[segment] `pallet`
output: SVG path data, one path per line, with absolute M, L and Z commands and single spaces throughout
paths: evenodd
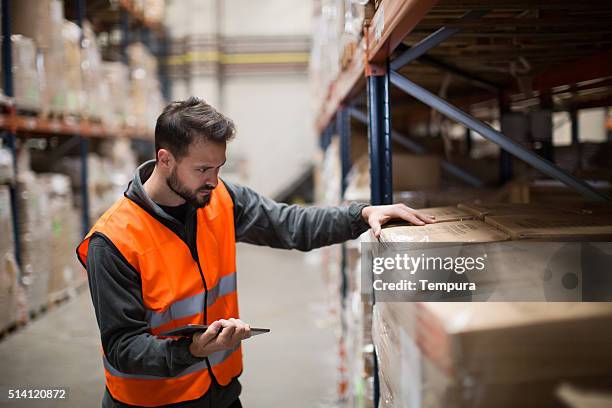
M 40 111 L 34 109 L 28 108 L 24 108 L 17 106 L 16 109 L 16 114 L 19 115 L 29 117 L 38 117 L 41 115 Z
M 6 326 L 0 329 L 0 342 L 2 341 L 10 335 L 14 333 L 18 330 L 25 325 L 25 323 L 16 321 L 13 321 Z

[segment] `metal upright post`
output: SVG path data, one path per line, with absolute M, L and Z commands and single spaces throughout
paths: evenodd
M 129 13 L 121 7 L 120 14 L 120 29 L 121 33 L 120 52 L 121 57 L 123 62 L 126 64 L 128 63 L 127 51 L 127 47 L 129 44 L 130 37 L 129 39 Z
M 158 33 L 159 55 L 158 54 L 159 70 L 159 75 L 161 87 L 162 94 L 164 98 L 168 101 L 170 101 L 172 97 L 168 70 L 169 42 L 168 33 L 164 31 L 160 32 L 162 33 Z
M 389 91 L 389 73 L 379 76 L 370 75 L 367 79 L 369 122 L 368 132 L 369 136 L 370 150 L 371 194 L 371 203 L 374 205 L 391 204 L 393 200 L 392 165 L 391 134 L 391 125 Z
M 384 75 L 368 75 L 367 80 L 367 98 L 369 118 L 368 132 L 370 151 L 371 201 L 372 205 L 392 204 L 393 200 L 391 124 L 390 100 L 389 93 L 390 88 L 389 65 L 387 60 Z M 378 365 L 376 348 L 373 353 L 374 363 L 374 406 L 378 408 L 380 396 L 380 381 L 378 373 Z M 374 305 L 376 301 L 374 292 L 372 292 L 372 302 Z
M 88 171 L 89 140 L 85 137 L 79 134 L 80 142 L 81 175 L 82 217 L 82 234 L 85 235 L 89 232 L 90 214 L 89 210 Z M 76 21 L 78 26 L 82 29 L 86 11 L 86 0 L 76 0 L 75 4 L 76 6 Z M 82 46 L 82 35 L 78 45 Z
M 341 199 L 343 199 L 347 184 L 346 178 L 351 167 L 350 146 L 351 133 L 350 122 L 350 117 L 349 110 L 345 108 L 341 108 L 336 115 L 336 128 L 339 135 L 340 141 L 341 175 L 342 178 L 341 183 Z
M 350 117 L 348 109 L 344 108 L 340 108 L 336 114 L 336 132 L 339 138 L 340 146 L 341 172 L 340 195 L 340 201 L 344 202 L 344 194 L 347 186 L 347 182 L 346 178 L 351 166 L 350 159 L 350 140 L 351 136 L 350 121 Z M 341 248 L 341 276 L 342 280 L 341 285 L 341 296 L 343 307 L 347 296 L 348 286 L 347 259 L 347 248 L 345 243 L 342 243 Z M 344 318 L 342 318 L 343 327 L 344 329 Z
M 4 87 L 4 91 L 7 97 L 14 97 L 12 66 L 11 22 L 11 18 L 10 13 L 11 9 L 10 0 L 2 0 L 1 6 L 2 16 L 2 64 Z M 9 128 L 5 133 L 5 140 L 11 152 L 13 160 L 13 171 L 15 179 L 10 188 L 10 196 L 12 215 L 13 233 L 15 254 L 15 258 L 18 265 L 21 266 L 21 247 L 19 237 L 20 234 L 19 229 L 20 225 L 19 220 L 17 174 L 18 170 L 17 165 L 16 136 L 13 130 Z M 14 112 L 14 107 L 10 107 L 12 115 Z M 19 279 L 21 282 L 21 275 Z

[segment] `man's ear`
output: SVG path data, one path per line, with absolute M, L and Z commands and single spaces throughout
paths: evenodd
M 166 170 L 170 170 L 173 167 L 175 159 L 171 152 L 163 148 L 158 150 L 157 155 L 157 162 L 160 167 Z

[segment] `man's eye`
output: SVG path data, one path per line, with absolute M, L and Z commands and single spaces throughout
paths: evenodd
M 196 170 L 201 173 L 202 173 L 206 172 L 206 169 L 200 168 Z

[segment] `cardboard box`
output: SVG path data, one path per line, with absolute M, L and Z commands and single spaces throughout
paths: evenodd
M 467 220 L 463 221 L 455 221 L 430 224 L 422 226 L 400 226 L 383 228 L 379 241 L 384 243 L 403 242 L 491 242 L 508 240 L 509 236 L 503 232 L 481 221 L 475 220 Z
M 79 43 L 82 33 L 81 28 L 74 23 L 66 20 L 63 24 L 62 34 L 65 59 L 62 74 L 66 79 L 66 88 L 65 113 L 68 114 L 81 115 L 86 104 L 86 97 L 83 86 L 83 75 L 82 71 L 83 55 Z M 53 80 L 54 76 L 48 79 Z
M 32 172 L 21 172 L 18 177 L 18 186 L 19 192 L 18 205 L 19 211 L 21 254 L 23 283 L 26 289 L 28 311 L 38 312 L 42 306 L 47 305 L 47 295 L 51 257 L 50 255 L 51 225 L 48 202 L 48 197 L 44 186 Z
M 551 214 L 555 213 L 559 215 L 572 213 L 572 211 L 566 210 L 549 205 L 543 205 L 516 203 L 459 203 L 457 207 L 473 214 L 479 219 L 484 220 L 485 216 L 494 215 L 505 216 L 509 215 L 514 216 L 528 215 Z
M 61 33 L 61 26 L 64 19 L 64 5 L 62 0 L 19 0 L 11 2 L 11 24 L 12 32 L 16 34 L 21 34 L 34 40 L 39 48 L 45 49 L 54 47 L 53 41 L 57 38 L 58 32 Z
M 505 192 L 502 190 L 487 189 L 479 188 L 452 188 L 441 190 L 442 189 L 427 190 L 425 191 L 427 198 L 427 206 L 433 207 L 448 206 L 455 206 L 459 203 L 490 202 L 494 202 L 505 201 Z
M 12 67 L 14 87 L 15 104 L 17 108 L 29 111 L 37 112 L 42 108 L 41 85 L 39 71 L 37 67 L 37 52 L 35 44 L 33 40 L 27 37 L 20 35 L 11 35 L 12 51 Z
M 72 203 L 72 193 L 68 176 L 50 173 L 39 176 L 42 184 L 46 186 L 46 191 L 49 197 L 49 209 L 51 225 L 50 244 L 50 271 L 47 293 L 50 302 L 62 299 L 73 289 L 85 281 L 85 275 L 82 267 L 74 255 L 74 250 L 78 243 L 80 232 L 80 217 Z
M 582 203 L 573 203 L 563 204 L 563 208 L 567 209 L 569 211 L 575 212 L 580 214 L 597 215 L 612 215 L 612 203 L 606 202 L 586 202 Z
M 490 215 L 485 216 L 485 222 L 503 231 L 508 234 L 514 239 L 543 239 L 564 240 L 601 239 L 608 239 L 612 238 L 612 217 L 603 215 L 599 216 L 593 215 L 563 214 L 543 214 L 517 215 Z
M 473 214 L 467 211 L 457 207 L 449 206 L 443 207 L 435 207 L 418 209 L 420 210 L 418 211 L 427 215 L 434 216 L 437 222 L 447 222 L 454 221 L 471 220 L 475 218 Z
M 612 350 L 608 345 L 612 339 L 612 306 L 608 303 L 454 303 L 376 303 L 374 313 L 373 334 L 378 353 L 381 378 L 384 383 L 382 400 L 392 402 L 388 406 L 415 408 L 425 407 L 558 407 L 559 403 L 555 396 L 555 389 L 562 382 L 604 379 L 610 376 L 609 368 L 612 363 Z

